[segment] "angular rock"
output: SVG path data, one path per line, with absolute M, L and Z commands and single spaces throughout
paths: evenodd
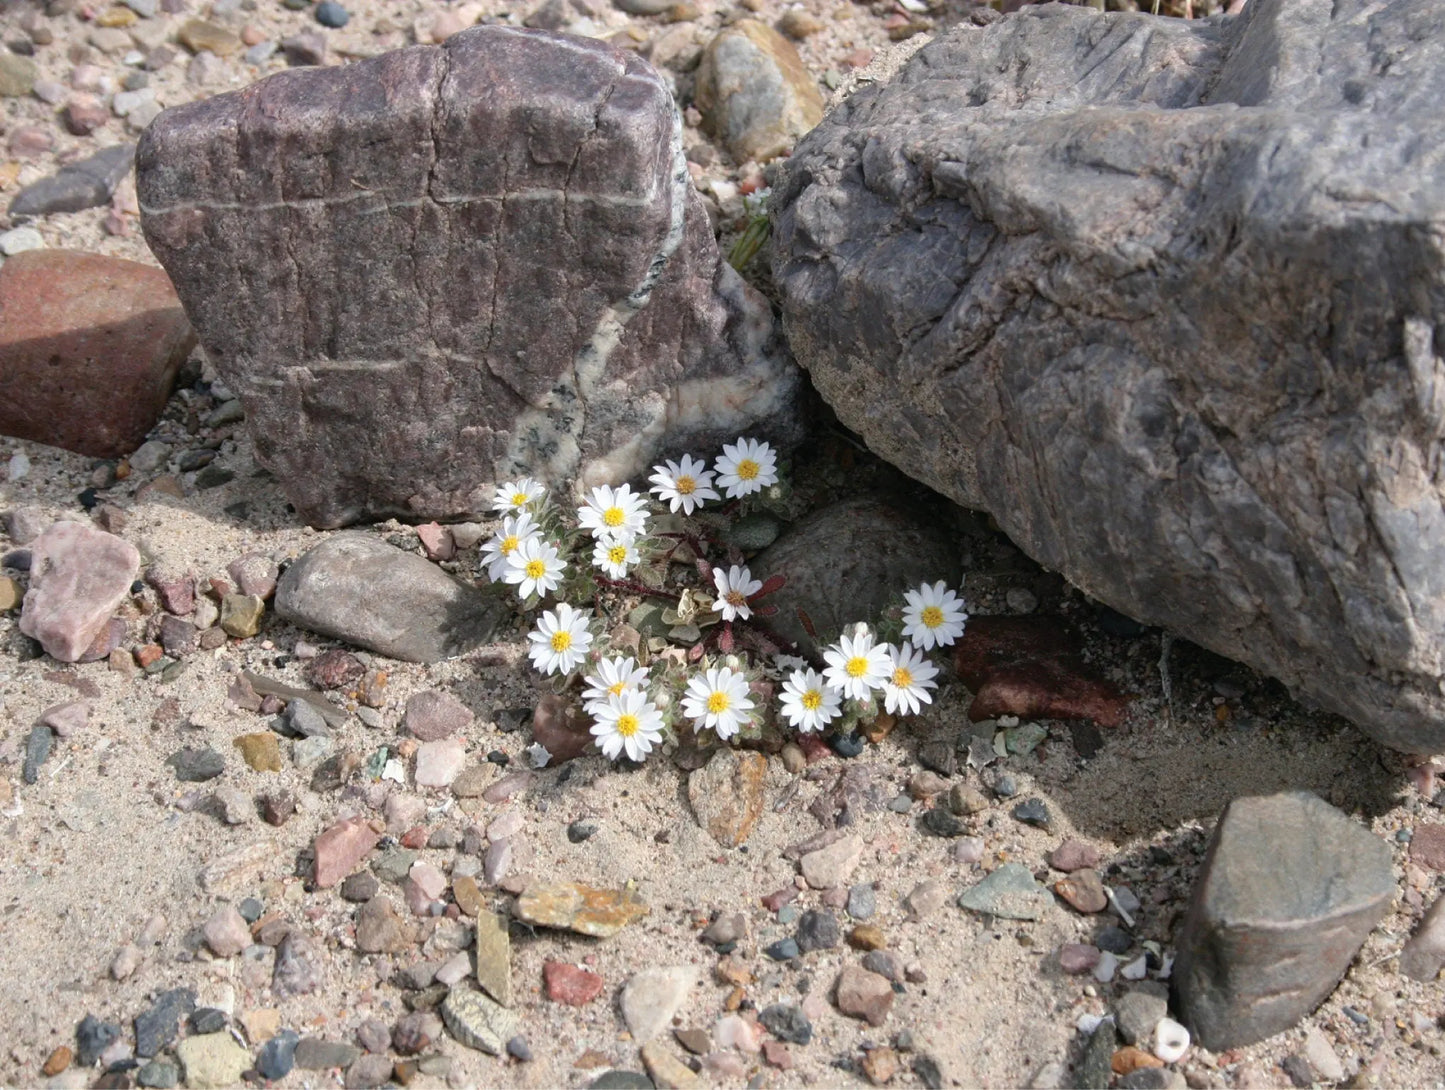
M 1092 868 L 1084 868 L 1074 872 L 1068 877 L 1060 880 L 1054 884 L 1054 891 L 1080 913 L 1091 914 L 1103 912 L 1108 904 L 1101 877 Z
M 848 623 L 873 620 L 905 590 L 924 582 L 955 580 L 958 574 L 957 546 L 934 518 L 930 520 L 868 498 L 834 504 L 803 518 L 781 538 L 751 560 L 750 569 L 759 580 L 780 574 L 787 583 L 769 599 L 779 610 L 768 622 L 771 629 L 808 652 L 822 652 L 798 615 L 801 610 L 823 642 L 834 639 Z
M 319 944 L 300 929 L 291 928 L 277 946 L 272 979 L 272 991 L 279 999 L 309 994 L 319 989 L 323 981 L 323 955 Z
M 389 898 L 381 896 L 375 896 L 364 904 L 357 914 L 356 935 L 357 949 L 365 953 L 399 953 L 409 948 L 415 940 L 414 926 L 399 914 Z
M 30 588 L 25 593 L 19 625 L 21 632 L 39 641 L 47 653 L 61 662 L 77 662 L 105 627 L 118 606 L 127 596 L 140 564 L 139 552 L 128 542 L 83 523 L 64 521 L 53 524 L 31 544 Z
M 642 59 L 599 42 L 488 25 L 350 65 L 281 72 L 246 89 L 167 110 L 144 132 L 137 157 L 137 186 L 147 242 L 174 279 L 211 360 L 243 402 L 259 460 L 276 474 L 302 519 L 326 527 L 395 515 L 415 520 L 463 518 L 490 507 L 493 482 L 526 472 L 556 487 L 576 477 L 593 484 L 633 478 L 665 452 L 716 448 L 740 433 L 792 440 L 797 369 L 779 352 L 768 305 L 719 258 L 705 212 L 690 183 L 668 87 Z
M 498 596 L 467 586 L 428 562 L 363 532 L 333 534 L 293 563 L 279 580 L 274 603 L 278 617 L 307 630 L 330 636 L 403 661 L 431 663 L 470 650 L 491 639 L 510 611 Z
M 435 742 L 464 730 L 473 723 L 474 715 L 468 707 L 450 693 L 434 690 L 427 690 L 415 694 L 407 700 L 404 713 L 404 725 L 408 732 L 425 742 Z
M 315 882 L 318 888 L 327 888 L 342 880 L 360 863 L 379 841 L 380 834 L 361 818 L 351 818 L 331 826 L 317 837 L 313 846 L 315 861 Z
M 698 981 L 698 970 L 692 966 L 671 966 L 642 970 L 632 975 L 622 989 L 619 1003 L 624 1021 L 637 1042 L 645 1044 L 669 1028 L 672 1018 L 686 999 L 689 992 Z
M 347 1067 L 359 1057 L 360 1051 L 356 1046 L 343 1042 L 332 1042 L 317 1038 L 308 1037 L 301 1040 L 296 1047 L 295 1056 L 295 1065 L 304 1070 L 324 1070 L 335 1067 Z
M 456 738 L 445 738 L 438 741 L 424 743 L 418 748 L 416 756 L 415 783 L 420 788 L 446 788 L 460 775 L 466 760 L 466 750 L 461 740 Z
M 37 216 L 79 211 L 104 205 L 110 201 L 122 179 L 129 175 L 135 152 L 135 144 L 118 144 L 103 149 L 86 159 L 64 166 L 55 174 L 24 187 L 9 204 L 10 218 Z M 154 274 L 154 269 L 131 262 L 123 262 L 128 266 L 133 265 Z M 103 259 L 120 265 L 119 259 Z
M 844 967 L 835 983 L 835 997 L 839 1010 L 848 1015 L 864 1019 L 872 1026 L 879 1026 L 884 1022 L 893 1003 L 895 994 L 889 981 L 880 975 L 852 965 Z
M 513 904 L 513 915 L 524 922 L 536 925 L 568 930 L 601 938 L 609 937 L 628 924 L 650 914 L 650 907 L 631 890 L 598 889 L 574 882 L 530 883 Z
M 512 1006 L 511 967 L 511 952 L 508 917 L 491 912 L 478 910 L 475 914 L 476 979 L 481 989 L 497 1002 L 508 1007 Z
M 220 1032 L 187 1037 L 176 1047 L 176 1055 L 184 1071 L 187 1086 L 193 1090 L 226 1090 L 241 1083 L 241 1076 L 252 1064 L 250 1053 L 234 1041 L 228 1032 Z
M 1028 868 L 1018 863 L 1004 863 L 979 882 L 959 895 L 957 902 L 962 908 L 1007 919 L 1034 920 L 1041 919 L 1053 900 L 1047 891 L 1035 881 Z
M 1445 965 L 1445 895 L 1441 895 L 1430 907 L 1401 951 L 1399 962 L 1400 973 L 1411 979 L 1424 982 L 1433 982 Z
M 253 942 L 249 925 L 234 906 L 228 904 L 218 908 L 204 925 L 203 934 L 207 945 L 216 956 L 225 958 L 235 956 Z
M 1373 927 L 1389 909 L 1394 892 L 1390 848 L 1367 829 L 1313 795 L 1297 792 L 1233 800 L 1219 819 L 1184 922 L 1177 939 L 1178 954 L 1171 978 L 1180 1019 L 1206 1048 L 1217 1051 L 1249 1044 L 1290 1028 L 1329 995 Z
M 6 260 L 0 268 L 0 351 L 6 361 L 8 395 L 0 401 L 0 432 L 98 457 L 119 457 L 137 448 L 160 417 L 179 367 L 185 361 L 196 339 L 165 273 L 148 265 L 101 255 L 51 249 L 26 252 Z
M 453 987 L 440 1007 L 440 1012 L 446 1027 L 462 1045 L 494 1055 L 502 1055 L 506 1042 L 517 1034 L 519 1023 L 517 1015 L 482 993 Z
M 180 1021 L 194 1011 L 196 1006 L 196 993 L 193 988 L 179 987 L 161 993 L 149 1009 L 136 1016 L 134 1022 L 136 1056 L 151 1057 L 175 1041 L 179 1033 Z
M 698 1075 L 663 1046 L 660 1041 L 654 1040 L 644 1045 L 640 1051 L 643 1062 L 654 1087 L 670 1090 L 686 1090 L 703 1085 Z
M 800 143 L 772 194 L 774 269 L 791 346 L 827 402 L 877 452 L 953 500 L 989 512 L 1032 558 L 1115 609 L 1247 663 L 1397 749 L 1424 753 L 1445 749 L 1445 583 L 1445 487 L 1434 474 L 1445 424 L 1440 308 L 1419 302 L 1445 285 L 1445 258 L 1414 226 L 1440 221 L 1445 118 L 1433 107 L 1445 43 L 1368 0 L 1253 0 L 1227 23 L 1110 16 L 1063 5 L 1031 6 L 982 28 L 962 22 L 917 53 L 889 84 L 852 95 Z
M 605 986 L 603 978 L 598 974 L 566 962 L 548 961 L 543 964 L 544 987 L 547 995 L 552 1001 L 574 1006 L 584 1006 L 599 996 Z
M 744 18 L 733 23 L 710 40 L 703 53 L 696 80 L 696 102 L 707 127 L 739 162 L 754 160 L 763 162 L 787 151 L 823 118 L 824 102 L 816 82 L 789 41 L 766 23 Z
M 858 836 L 846 835 L 817 850 L 805 853 L 798 860 L 805 881 L 812 889 L 834 889 L 845 885 L 862 856 L 864 844 Z
M 767 767 L 767 758 L 759 753 L 735 750 L 726 746 L 716 750 L 705 766 L 690 773 L 688 780 L 688 797 L 700 825 L 723 847 L 734 848 L 745 842 L 762 814 L 764 806 L 763 791 Z

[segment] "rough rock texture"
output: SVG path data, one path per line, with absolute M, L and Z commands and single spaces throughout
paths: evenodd
M 793 439 L 797 369 L 779 350 L 770 309 L 718 256 L 703 208 L 689 185 L 672 99 L 658 75 L 638 57 L 594 41 L 493 25 L 343 67 L 282 72 L 245 89 L 164 112 L 146 131 L 137 155 L 138 187 L 146 240 L 173 278 L 212 362 L 242 399 L 260 460 L 276 473 L 301 516 L 321 527 L 370 517 L 453 518 L 489 508 L 493 480 L 524 472 L 553 483 L 621 481 L 645 469 L 660 453 L 715 446 L 741 432 Z
M 33 250 L 6 259 L 0 269 L 0 347 L 7 393 L 0 401 L 0 433 L 61 447 L 95 457 L 119 457 L 137 449 L 161 415 L 178 369 L 197 341 L 165 272 L 139 263 L 112 257 L 61 250 Z
M 277 583 L 275 611 L 282 620 L 404 661 L 434 662 L 469 650 L 491 639 L 509 610 L 496 596 L 461 583 L 436 566 L 368 534 L 357 532 L 331 535 L 292 564 Z
M 764 161 L 783 153 L 822 119 L 825 106 L 816 81 L 803 63 L 796 49 L 784 36 L 765 23 L 745 17 L 718 33 L 703 52 L 696 79 L 696 101 L 708 127 L 740 163 L 752 159 Z
M 1429 0 L 1253 0 L 1238 18 L 1175 22 L 1054 5 L 1027 8 L 986 28 L 960 26 L 919 52 L 888 86 L 862 89 L 801 142 L 774 194 L 775 266 L 791 347 L 842 420 L 907 472 L 961 503 L 986 509 L 1032 557 L 1115 608 L 1246 662 L 1402 750 L 1445 749 L 1445 513 L 1437 470 L 1445 421 L 1445 264 L 1438 242 L 1445 204 L 1445 10 Z
M 1205 1047 L 1217 1051 L 1246 1045 L 1290 1028 L 1329 995 L 1375 924 L 1387 913 L 1395 891 L 1388 845 L 1359 824 L 1310 793 L 1296 792 L 1234 800 L 1226 809 L 1216 827 L 1178 942 L 1177 958 L 1171 978 L 1181 1019 Z
M 21 190 L 11 202 L 8 211 L 12 219 L 78 211 L 103 205 L 110 201 L 118 185 L 130 172 L 134 157 L 135 145 L 117 144 L 103 149 L 88 158 L 64 166 L 53 175 L 35 182 Z
M 29 589 L 25 593 L 19 625 L 21 632 L 39 641 L 46 652 L 59 661 L 74 662 L 80 659 L 109 622 L 114 611 L 126 597 L 140 566 L 140 554 L 131 543 L 83 523 L 64 521 L 53 524 L 33 542 Z
M 735 848 L 746 841 L 763 812 L 767 759 L 759 753 L 739 752 L 725 746 L 715 751 L 705 767 L 693 771 L 688 778 L 688 798 L 699 824 L 723 847 Z

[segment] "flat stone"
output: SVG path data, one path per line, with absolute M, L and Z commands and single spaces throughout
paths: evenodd
M 800 952 L 807 953 L 815 950 L 830 949 L 839 945 L 841 933 L 835 914 L 825 909 L 816 909 L 804 912 L 800 918 L 795 936 Z
M 508 917 L 488 911 L 477 911 L 475 925 L 476 978 L 479 985 L 492 999 L 506 1007 L 512 1006 L 511 965 L 511 952 Z
M 347 1068 L 344 1078 L 344 1085 L 350 1090 L 373 1090 L 384 1086 L 393 1078 L 394 1064 L 390 1057 L 383 1055 L 365 1054 L 357 1057 Z
M 910 892 L 903 903 L 912 916 L 919 918 L 929 915 L 941 908 L 948 898 L 948 890 L 946 884 L 932 879 L 918 883 Z
M 812 889 L 829 889 L 845 886 L 861 858 L 864 846 L 861 839 L 855 836 L 847 835 L 820 849 L 802 855 L 799 864 L 805 881 Z
M 324 977 L 323 952 L 318 943 L 299 928 L 291 928 L 277 946 L 271 985 L 273 994 L 280 999 L 313 993 L 321 987 Z
M 210 748 L 184 747 L 166 759 L 165 763 L 173 767 L 178 782 L 207 782 L 221 775 L 225 768 L 224 756 Z
M 434 690 L 428 690 L 414 694 L 408 698 L 403 716 L 404 726 L 409 733 L 425 742 L 435 742 L 465 730 L 474 720 L 474 713 L 452 694 Z
M 1414 827 L 1409 846 L 1409 857 L 1411 862 L 1417 865 L 1436 872 L 1445 871 L 1445 824 L 1422 822 Z
M 265 603 L 259 596 L 239 594 L 227 594 L 222 598 L 220 611 L 219 626 L 228 635 L 238 639 L 250 638 L 258 633 L 265 610 Z
M 463 741 L 455 738 L 445 738 L 439 741 L 425 742 L 417 749 L 415 779 L 417 787 L 439 789 L 448 787 L 460 774 L 466 762 L 466 750 Z
M 431 663 L 469 651 L 491 639 L 510 610 L 499 596 L 467 586 L 424 559 L 391 546 L 370 534 L 351 532 L 331 535 L 292 564 L 279 580 L 274 603 L 277 616 L 306 630 L 324 634 L 402 661 Z
M 485 25 L 426 45 L 347 64 L 281 72 L 245 89 L 169 108 L 145 130 L 137 156 L 137 186 L 146 240 L 174 281 L 222 378 L 243 402 L 258 461 L 274 473 L 302 519 L 322 528 L 395 516 L 414 520 L 468 518 L 490 507 L 494 483 L 525 472 L 549 483 L 621 481 L 645 472 L 665 450 L 714 449 L 741 433 L 792 442 L 800 430 L 794 407 L 800 373 L 779 352 L 769 306 L 720 259 L 702 203 L 690 185 L 670 88 L 641 57 L 598 41 Z M 458 639 L 471 628 L 456 616 L 447 618 Z M 317 175 L 306 163 L 333 164 Z
M 583 1006 L 597 998 L 602 992 L 605 986 L 603 979 L 599 974 L 565 962 L 548 960 L 543 966 L 544 987 L 548 998 L 555 1002 L 576 1006 Z
M 1077 943 L 1066 943 L 1060 947 L 1058 954 L 1060 968 L 1065 974 L 1074 975 L 1090 972 L 1100 963 L 1101 951 L 1094 945 Z
M 233 32 L 218 24 L 195 18 L 185 21 L 177 33 L 177 39 L 188 49 L 194 53 L 209 52 L 219 57 L 227 57 L 239 52 L 243 46 L 241 38 Z
M 1115 1023 L 1119 1033 L 1126 1043 L 1147 1048 L 1153 1042 L 1155 1027 L 1167 1016 L 1168 994 L 1166 988 L 1151 982 L 1131 988 L 1114 1002 Z
M 678 1011 L 699 978 L 698 970 L 692 966 L 670 966 L 643 970 L 632 975 L 623 986 L 620 998 L 620 1006 L 624 1021 L 637 1042 L 645 1044 L 669 1028 L 673 1015 Z
M 1104 891 L 1102 879 L 1095 870 L 1084 868 L 1073 872 L 1069 877 L 1057 881 L 1053 888 L 1057 894 L 1079 912 L 1089 914 L 1103 912 L 1108 906 L 1107 896 Z
M 800 1045 L 809 1045 L 813 1035 L 813 1026 L 801 1007 L 794 1004 L 784 1004 L 780 1003 L 766 1007 L 759 1012 L 759 1020 L 764 1027 L 777 1038 Z
M 176 1048 L 176 1055 L 184 1071 L 187 1086 L 193 1090 L 225 1090 L 240 1084 L 242 1074 L 252 1066 L 251 1054 L 234 1041 L 229 1033 L 222 1032 L 186 1037 Z
M 1400 973 L 1411 979 L 1424 982 L 1433 982 L 1445 965 L 1445 894 L 1441 894 L 1430 907 L 1401 951 L 1399 962 Z
M 364 953 L 399 953 L 411 947 L 415 941 L 415 931 L 412 924 L 400 915 L 388 897 L 375 896 L 363 905 L 357 914 L 356 935 L 357 949 Z
M 283 765 L 277 736 L 268 730 L 240 736 L 234 739 L 233 743 L 240 751 L 247 766 L 257 772 L 281 772 Z
M 274 845 L 261 841 L 238 848 L 212 861 L 200 872 L 200 883 L 203 890 L 212 893 L 224 892 L 243 881 L 253 878 L 262 867 L 274 862 Z
M 1065 841 L 1047 855 L 1048 864 L 1055 869 L 1068 873 L 1087 868 L 1096 868 L 1100 860 L 1098 850 L 1086 842 L 1071 839 Z
M 141 561 L 137 550 L 128 542 L 84 523 L 63 521 L 52 525 L 31 543 L 30 585 L 24 597 L 19 625 L 21 632 L 39 641 L 46 652 L 59 661 L 74 662 L 81 658 L 128 595 Z M 0 269 L 0 276 L 9 265 L 9 260 Z
M 454 987 L 440 1007 L 440 1012 L 447 1029 L 464 1046 L 494 1055 L 503 1055 L 506 1042 L 518 1034 L 519 1022 L 515 1013 L 497 1003 L 483 993 Z
M 701 1079 L 685 1064 L 662 1045 L 660 1041 L 652 1040 L 641 1048 L 641 1058 L 654 1086 L 662 1090 L 683 1090 L 704 1085 Z
M 299 1042 L 299 1036 L 294 1030 L 283 1029 L 265 1043 L 256 1058 L 256 1071 L 264 1078 L 270 1080 L 282 1079 L 291 1071 L 295 1064 L 295 1052 Z
M 1296 792 L 1233 800 L 1218 821 L 1184 922 L 1177 936 L 1177 956 L 1172 977 L 1181 1020 L 1203 1046 L 1217 1052 L 1249 1044 L 1289 1028 L 1318 1005 L 1336 985 L 1371 930 L 1388 911 L 1395 891 L 1389 847 L 1359 824 L 1310 793 Z
M 136 1016 L 134 1022 L 136 1055 L 145 1058 L 154 1056 L 177 1039 L 181 1020 L 190 1014 L 196 1007 L 196 990 L 188 987 L 179 987 L 161 993 L 149 1009 Z
M 573 882 L 535 882 L 529 884 L 513 904 L 513 916 L 526 923 L 567 930 L 600 938 L 610 937 L 628 924 L 650 914 L 650 908 L 631 890 L 600 889 Z
M 789 41 L 766 23 L 744 18 L 721 31 L 706 46 L 697 74 L 696 100 L 706 125 L 739 162 L 768 160 L 791 149 L 793 144 L 821 121 L 825 107 L 815 79 Z
M 249 925 L 233 905 L 226 904 L 219 907 L 203 926 L 203 933 L 207 946 L 219 957 L 228 958 L 238 954 L 253 942 Z
M 351 818 L 331 826 L 316 838 L 313 847 L 315 858 L 315 881 L 318 888 L 328 888 L 340 881 L 354 870 L 376 845 L 381 836 L 362 818 Z
M 850 965 L 844 968 L 835 982 L 835 997 L 838 1008 L 842 1013 L 865 1020 L 872 1026 L 879 1026 L 883 1024 L 894 1001 L 895 994 L 889 981 L 880 975 L 859 967 Z
M 1004 863 L 979 882 L 959 895 L 957 903 L 962 908 L 1007 919 L 1032 920 L 1042 919 L 1052 901 L 1049 893 L 1035 881 L 1028 868 L 1018 863 Z
M 360 1049 L 350 1043 L 329 1041 L 319 1038 L 308 1037 L 302 1039 L 297 1045 L 295 1053 L 295 1065 L 304 1070 L 322 1070 L 347 1067 L 360 1056 Z
M 735 750 L 725 746 L 715 751 L 705 766 L 690 773 L 688 780 L 688 797 L 700 825 L 723 847 L 735 848 L 746 841 L 763 812 L 767 758 L 759 753 Z
M 35 724 L 27 735 L 24 760 L 22 766 L 22 781 L 28 784 L 37 783 L 40 768 L 49 757 L 53 746 L 54 734 L 51 728 L 43 724 Z
M 20 190 L 10 204 L 9 213 L 12 218 L 75 212 L 104 205 L 110 202 L 120 181 L 129 174 L 135 153 L 135 144 L 116 144 L 101 150 L 86 159 L 63 166 L 56 174 L 32 183 Z M 71 260 L 81 256 L 90 256 L 119 275 L 139 275 L 125 272 L 129 268 L 144 270 L 145 277 L 169 284 L 165 276 L 149 266 L 121 259 L 70 253 Z M 37 250 L 32 253 L 38 258 L 67 252 L 52 250 Z M 186 325 L 185 336 L 194 344 L 190 329 Z M 143 435 L 130 447 L 139 446 Z M 97 377 L 109 371 L 96 371 Z M 177 365 L 185 359 L 182 353 Z

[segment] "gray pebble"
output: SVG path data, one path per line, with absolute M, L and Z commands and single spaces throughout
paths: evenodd
M 27 738 L 22 773 L 25 784 L 33 784 L 37 782 L 40 767 L 48 758 L 51 752 L 54 736 L 52 729 L 44 724 L 36 724 L 31 730 Z
M 509 1055 L 522 1062 L 529 1062 L 533 1059 L 533 1055 L 524 1036 L 519 1035 L 510 1039 L 506 1045 L 506 1051 Z
M 810 910 L 802 914 L 796 934 L 798 948 L 803 953 L 836 947 L 841 940 L 840 926 L 832 912 L 824 910 Z
M 214 749 L 185 747 L 168 757 L 165 763 L 172 766 L 179 782 L 206 782 L 219 776 L 224 772 L 225 764 L 224 757 Z
M 868 920 L 876 913 L 876 896 L 874 888 L 871 884 L 859 884 L 850 888 L 846 908 L 848 915 L 852 918 L 858 920 Z

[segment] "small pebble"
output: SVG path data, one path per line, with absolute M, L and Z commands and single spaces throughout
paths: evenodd
M 867 741 L 861 733 L 856 733 L 845 736 L 835 735 L 828 740 L 830 748 L 839 756 L 845 758 L 857 757 L 862 752 Z
M 522 1062 L 530 1062 L 533 1058 L 532 1052 L 524 1036 L 518 1035 L 508 1040 L 506 1044 L 506 1050 L 509 1055 Z
M 350 14 L 342 5 L 332 0 L 323 0 L 315 9 L 314 16 L 317 22 L 326 27 L 336 29 L 346 26 L 350 19 Z
M 856 920 L 862 921 L 870 919 L 876 913 L 876 896 L 874 887 L 869 883 L 855 885 L 849 889 L 846 910 L 849 916 Z
M 569 824 L 567 828 L 567 836 L 569 841 L 574 844 L 580 844 L 595 835 L 598 830 L 597 822 L 580 819 Z
M 791 936 L 772 943 L 765 947 L 764 953 L 775 961 L 787 961 L 800 956 L 799 944 Z

